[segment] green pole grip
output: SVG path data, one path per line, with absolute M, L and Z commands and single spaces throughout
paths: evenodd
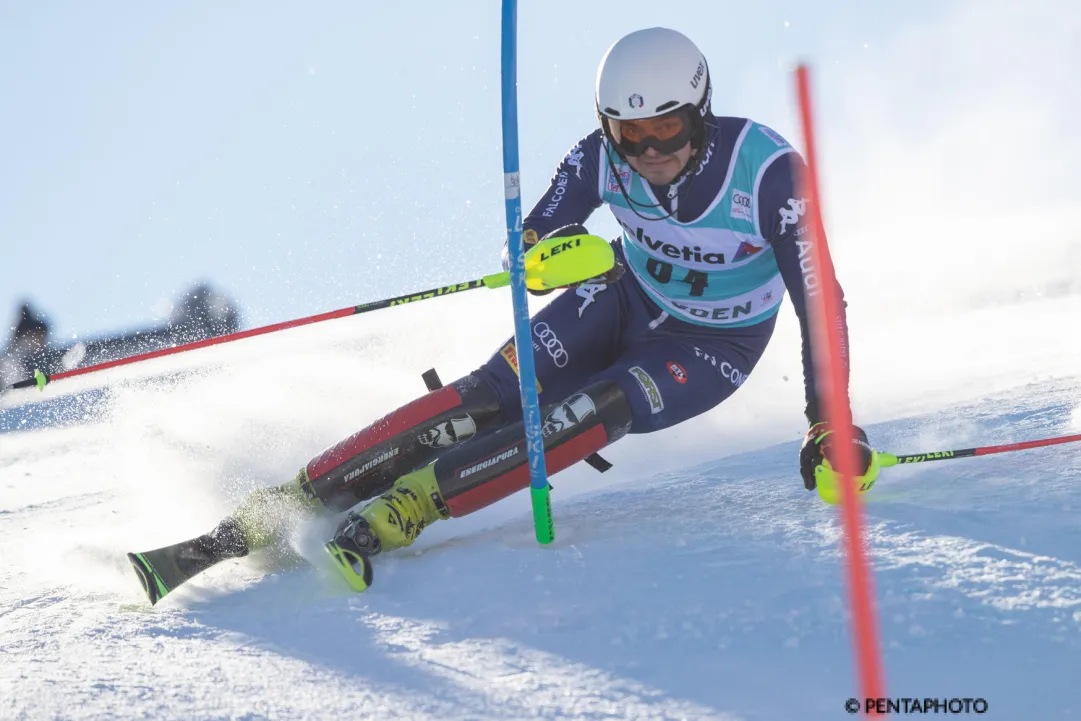
M 537 540 L 541 544 L 550 544 L 554 539 L 554 523 L 551 509 L 550 492 L 550 486 L 546 485 L 542 488 L 530 488 L 532 499 L 532 507 Z

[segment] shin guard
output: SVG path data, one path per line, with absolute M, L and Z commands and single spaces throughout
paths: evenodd
M 529 485 L 528 457 L 522 422 L 517 422 L 440 456 L 434 465 L 439 494 L 451 516 L 465 515 L 497 501 Z M 574 394 L 561 403 L 545 409 L 543 427 L 546 468 L 549 474 L 554 474 L 587 457 L 625 435 L 631 427 L 631 407 L 621 388 L 613 381 L 601 381 Z
M 498 422 L 501 412 L 496 395 L 487 385 L 469 375 L 451 384 L 434 391 L 392 412 L 312 459 L 298 474 L 295 485 L 309 502 L 320 501 L 331 511 L 344 510 L 389 490 L 397 478 L 431 462 L 433 458 L 462 442 L 490 429 Z

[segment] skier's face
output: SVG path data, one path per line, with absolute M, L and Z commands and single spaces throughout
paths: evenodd
M 628 162 L 634 170 L 652 184 L 657 185 L 666 185 L 672 182 L 686 166 L 692 153 L 691 145 L 689 141 L 684 147 L 672 153 L 663 154 L 652 147 L 647 148 L 645 152 L 635 157 L 627 157 Z

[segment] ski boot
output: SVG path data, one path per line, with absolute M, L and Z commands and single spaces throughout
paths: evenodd
M 399 478 L 392 489 L 370 503 L 359 512 L 350 511 L 338 529 L 333 540 L 324 545 L 337 568 L 352 589 L 358 592 L 366 590 L 372 584 L 372 569 L 370 558 L 379 553 L 411 545 L 425 527 L 442 518 L 449 518 L 449 512 L 439 491 L 433 464 Z

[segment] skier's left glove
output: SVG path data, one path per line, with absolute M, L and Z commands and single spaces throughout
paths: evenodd
M 825 422 L 816 422 L 807 432 L 800 453 L 800 472 L 807 490 L 817 490 L 820 497 L 825 501 L 832 504 L 839 502 L 841 497 L 840 475 L 837 471 L 835 442 L 838 437 L 834 428 Z M 856 425 L 851 427 L 856 459 L 856 484 L 860 494 L 868 491 L 875 483 L 880 467 L 877 453 L 869 444 L 865 431 Z

